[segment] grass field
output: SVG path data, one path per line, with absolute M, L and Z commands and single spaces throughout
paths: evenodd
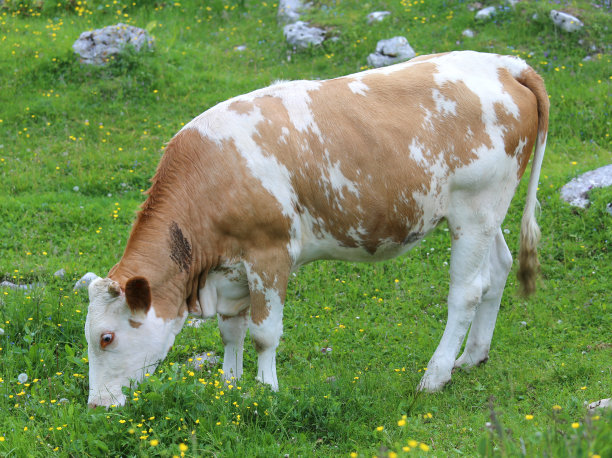
M 317 8 L 305 16 L 339 39 L 299 53 L 285 45 L 274 2 L 235 1 L 5 0 L 0 8 L 0 279 L 34 287 L 29 289 L 0 288 L 0 456 L 280 456 L 375 456 L 418 455 L 612 457 L 612 413 L 587 416 L 584 403 L 612 396 L 612 306 L 611 217 L 605 207 L 612 199 L 612 188 L 593 190 L 590 209 L 574 209 L 559 199 L 559 188 L 578 174 L 612 162 L 610 96 L 611 83 L 609 7 L 585 1 L 525 1 L 500 11 L 493 22 L 476 23 L 465 1 L 315 1 Z M 433 395 L 416 395 L 415 388 L 445 328 L 450 239 L 444 225 L 405 257 L 374 265 L 320 262 L 306 266 L 291 281 L 285 311 L 285 332 L 277 359 L 281 391 L 275 394 L 255 382 L 256 358 L 252 348 L 245 355 L 245 377 L 234 387 L 222 383 L 217 365 L 196 372 L 190 363 L 200 351 L 223 353 L 216 323 L 184 328 L 167 360 L 131 394 L 125 408 L 87 409 L 87 350 L 83 330 L 88 299 L 71 287 L 87 270 L 103 275 L 120 259 L 135 214 L 166 143 L 185 122 L 218 102 L 282 79 L 312 79 L 333 77 L 362 70 L 379 39 L 405 35 L 418 54 L 464 49 L 519 55 L 544 76 L 551 99 L 550 135 L 539 188 L 542 274 L 537 293 L 527 301 L 519 296 L 513 269 L 507 285 L 488 363 L 467 373 L 458 371 L 443 392 Z M 157 41 L 154 50 L 139 55 L 129 51 L 102 68 L 80 65 L 70 48 L 81 32 L 119 22 L 147 28 Z M 526 182 L 524 178 L 503 225 L 509 247 L 516 256 Z M 577 15 L 587 26 L 572 36 L 555 29 L 547 17 L 553 7 Z M 365 14 L 382 8 L 393 12 L 383 23 L 367 26 Z M 477 32 L 474 38 L 461 37 L 467 27 Z M 67 275 L 62 279 L 52 274 L 63 267 Z

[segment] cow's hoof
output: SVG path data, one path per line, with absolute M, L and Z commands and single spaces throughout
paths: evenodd
M 487 362 L 488 360 L 488 355 L 478 356 L 464 353 L 455 361 L 454 365 L 453 372 L 457 369 L 461 369 L 466 370 L 478 366 Z
M 445 385 L 450 381 L 450 376 L 439 379 L 430 374 L 426 374 L 421 380 L 419 384 L 417 390 L 423 392 L 434 393 L 442 390 Z

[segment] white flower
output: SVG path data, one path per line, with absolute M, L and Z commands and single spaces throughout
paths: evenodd
M 28 379 L 28 375 L 26 373 L 22 373 L 18 375 L 18 381 L 23 384 L 24 383 L 26 383 Z

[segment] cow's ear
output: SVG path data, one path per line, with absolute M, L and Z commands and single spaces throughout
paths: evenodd
M 125 288 L 125 295 L 127 304 L 133 313 L 138 313 L 140 312 L 146 314 L 151 306 L 151 292 L 149 283 L 147 279 L 143 277 L 133 277 L 127 281 Z

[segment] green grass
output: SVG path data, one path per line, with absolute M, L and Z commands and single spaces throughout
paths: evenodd
M 438 456 L 611 456 L 612 414 L 588 417 L 582 404 L 612 395 L 610 217 L 604 208 L 612 199 L 612 189 L 594 190 L 589 210 L 573 209 L 559 199 L 558 189 L 576 175 L 611 162 L 609 10 L 586 1 L 525 2 L 498 15 L 495 22 L 475 23 L 464 1 L 393 2 L 319 1 L 309 18 L 339 39 L 297 54 L 285 45 L 273 2 L 225 1 L 198 2 L 5 0 L 0 16 L 0 280 L 40 285 L 30 290 L 0 289 L 0 412 L 0 456 L 176 455 L 271 456 L 428 454 Z M 83 332 L 87 294 L 72 292 L 73 283 L 89 270 L 104 275 L 121 256 L 136 211 L 168 139 L 188 120 L 216 103 L 280 79 L 327 78 L 362 70 L 378 39 L 404 34 L 419 55 L 462 48 L 520 55 L 545 77 L 552 107 L 548 147 L 540 182 L 542 278 L 537 293 L 527 301 L 519 297 L 512 273 L 506 289 L 488 363 L 467 373 L 458 371 L 442 393 L 416 396 L 415 388 L 441 336 L 446 316 L 448 235 L 443 226 L 406 257 L 374 265 L 322 262 L 307 265 L 291 280 L 285 312 L 285 334 L 277 356 L 281 391 L 275 394 L 254 382 L 257 358 L 251 348 L 245 356 L 245 378 L 231 389 L 222 385 L 217 366 L 193 372 L 187 360 L 199 351 L 223 352 L 215 322 L 183 330 L 167 360 L 130 396 L 127 407 L 107 410 L 87 410 L 87 350 Z M 82 31 L 121 22 L 148 28 L 157 40 L 154 51 L 140 54 L 129 52 L 100 69 L 80 65 L 70 47 Z M 524 179 L 503 226 L 510 249 L 515 253 L 526 185 Z M 553 7 L 577 14 L 587 26 L 574 36 L 555 30 L 547 16 Z M 365 14 L 383 8 L 393 13 L 385 22 L 367 27 Z M 468 27 L 478 33 L 473 39 L 462 38 L 461 31 Z M 63 280 L 52 276 L 61 267 L 68 272 Z M 17 381 L 20 373 L 29 375 L 26 383 Z

